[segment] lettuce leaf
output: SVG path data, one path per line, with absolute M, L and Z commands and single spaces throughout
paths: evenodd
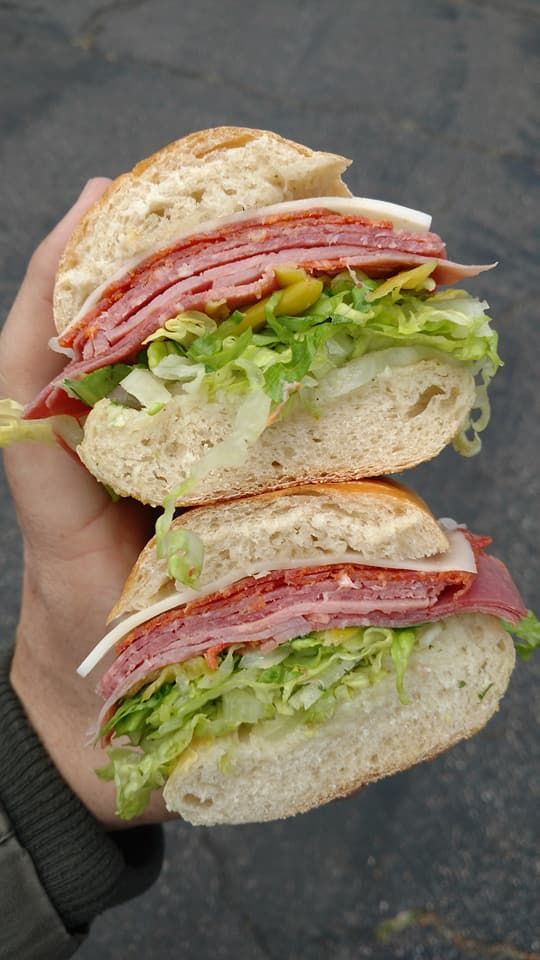
M 395 630 L 390 651 L 396 673 L 396 688 L 401 702 L 405 703 L 409 702 L 405 695 L 404 686 L 404 677 L 410 656 L 416 642 L 416 633 L 414 629 Z
M 82 440 L 83 431 L 77 420 L 73 417 L 65 415 L 56 416 L 44 419 L 28 420 L 21 419 L 25 407 L 15 400 L 3 397 L 0 401 L 0 448 L 6 448 L 15 443 L 30 441 L 49 444 L 60 442 L 74 450 Z
M 176 500 L 174 496 L 174 503 L 169 502 L 163 513 L 156 522 L 156 552 L 158 559 L 168 559 L 168 572 L 171 578 L 185 585 L 192 586 L 197 582 L 201 574 L 204 558 L 204 549 L 203 542 L 197 534 L 187 529 L 171 529 L 172 514 Z
M 15 443 L 26 441 L 34 441 L 54 444 L 56 439 L 51 419 L 26 421 L 22 419 L 23 405 L 9 398 L 2 398 L 0 402 L 0 448 L 6 448 Z
M 515 626 L 503 620 L 502 623 L 505 629 L 512 635 L 522 641 L 521 643 L 516 643 L 516 651 L 519 657 L 524 660 L 528 660 L 534 651 L 540 647 L 540 622 L 533 611 L 529 610 L 526 617 L 522 618 Z
M 108 396 L 124 377 L 129 374 L 133 367 L 126 364 L 116 364 L 103 367 L 88 374 L 79 380 L 63 379 L 63 385 L 67 393 L 79 399 L 90 407 L 94 406 L 98 401 Z
M 398 696 L 405 704 L 404 675 L 422 627 L 399 629 L 372 627 L 350 627 L 316 632 L 290 641 L 263 655 L 258 647 L 245 653 L 236 646 L 229 647 L 226 653 L 196 657 L 184 663 L 165 667 L 152 682 L 121 702 L 101 731 L 101 737 L 126 738 L 130 745 L 113 746 L 108 749 L 109 764 L 98 773 L 102 778 L 116 781 L 118 816 L 128 819 L 143 812 L 152 791 L 163 785 L 175 764 L 194 739 L 221 737 L 245 724 L 258 725 L 267 736 L 276 736 L 285 728 L 301 723 L 307 729 L 332 717 L 339 703 L 350 699 L 393 672 Z
M 158 329 L 143 341 L 143 346 L 157 341 L 169 340 L 179 344 L 189 344 L 196 338 L 208 332 L 216 329 L 217 325 L 216 321 L 203 312 L 193 310 L 181 313 L 165 322 L 164 327 Z
M 154 412 L 157 406 L 165 405 L 171 399 L 171 395 L 163 381 L 154 376 L 150 370 L 143 367 L 134 367 L 120 382 L 120 386 L 150 412 Z

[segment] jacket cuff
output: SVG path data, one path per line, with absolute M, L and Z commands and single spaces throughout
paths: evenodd
M 30 856 L 40 882 L 68 931 L 82 930 L 103 910 L 141 893 L 151 885 L 159 874 L 163 857 L 163 835 L 160 827 L 146 826 L 109 835 L 72 792 L 53 764 L 29 722 L 9 680 L 11 651 L 2 649 L 0 656 L 0 800 L 20 844 Z

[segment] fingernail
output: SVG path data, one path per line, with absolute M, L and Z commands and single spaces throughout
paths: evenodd
M 89 194 L 96 194 L 96 186 L 100 185 L 101 191 L 111 182 L 109 178 L 101 177 L 95 177 L 88 180 L 82 190 L 78 198 L 78 202 L 86 199 Z
M 93 180 L 89 179 L 84 186 L 82 190 L 79 195 L 78 200 L 82 200 L 90 191 L 92 187 Z

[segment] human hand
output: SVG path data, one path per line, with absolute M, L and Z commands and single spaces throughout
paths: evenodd
M 114 815 L 114 786 L 97 779 L 94 770 L 108 760 L 101 749 L 88 746 L 88 732 L 94 727 L 101 704 L 91 680 L 83 681 L 75 672 L 77 666 L 104 633 L 105 621 L 138 554 L 152 533 L 152 512 L 131 501 L 113 502 L 85 468 L 60 447 L 25 441 L 5 452 L 5 465 L 23 539 L 24 563 L 21 610 L 10 680 L 32 724 L 60 773 L 85 805 L 108 826 L 122 824 Z M 48 339 L 54 335 L 52 300 L 57 263 L 70 235 L 88 208 L 97 200 L 111 181 L 104 178 L 91 179 L 72 208 L 36 250 L 0 337 L 0 394 L 26 404 L 61 370 L 65 360 L 47 348 Z M 139 822 L 163 819 L 166 811 L 158 795 Z

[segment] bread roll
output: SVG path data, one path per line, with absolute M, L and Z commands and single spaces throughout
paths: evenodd
M 129 269 L 130 264 L 209 223 L 270 204 L 316 197 L 350 197 L 341 175 L 350 161 L 336 155 L 315 151 L 267 131 L 225 127 L 194 133 L 164 148 L 115 181 L 77 227 L 60 261 L 54 295 L 55 324 L 62 333 L 88 309 L 87 297 Z M 290 415 L 270 426 L 247 451 L 245 461 L 237 467 L 216 468 L 177 501 L 186 505 L 248 494 L 310 480 L 345 480 L 400 471 L 436 456 L 462 428 L 476 396 L 471 364 L 456 363 L 442 354 L 403 366 L 380 369 L 364 386 L 336 398 L 330 389 L 314 415 L 299 403 Z M 188 477 L 205 452 L 230 435 L 239 400 L 232 398 L 194 405 L 188 396 L 176 396 L 156 415 L 101 400 L 89 413 L 78 454 L 91 472 L 116 493 L 156 505 Z M 429 218 L 416 214 L 416 227 L 425 231 Z

